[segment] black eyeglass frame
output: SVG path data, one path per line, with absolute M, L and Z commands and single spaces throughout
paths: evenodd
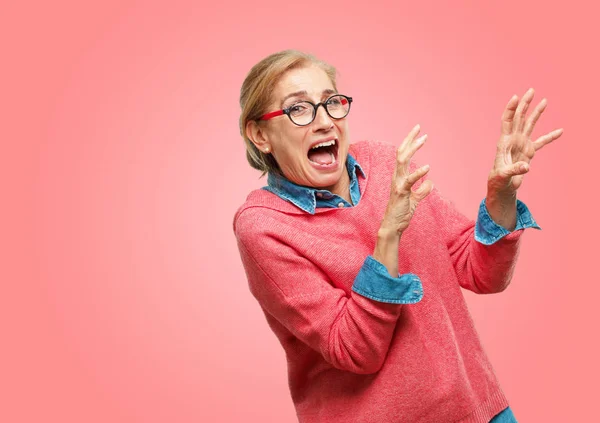
M 329 116 L 333 119 L 337 120 L 345 118 L 349 114 L 353 98 L 342 94 L 334 94 L 324 101 L 319 103 L 315 104 L 307 100 L 303 100 L 295 103 L 286 108 L 276 111 L 265 114 L 261 116 L 258 120 L 267 120 L 280 115 L 286 114 L 293 124 L 300 126 L 305 126 L 309 125 L 313 122 L 316 117 L 318 107 L 322 105 Z M 303 124 L 299 124 L 295 122 L 292 118 L 290 114 L 292 108 L 300 103 L 310 103 L 313 107 L 313 113 L 312 118 L 309 123 Z M 328 110 L 327 106 L 334 97 L 341 97 L 348 102 L 348 109 L 345 115 L 341 117 L 337 118 L 332 116 Z

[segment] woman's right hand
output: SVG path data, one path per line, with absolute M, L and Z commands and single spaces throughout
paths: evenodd
M 427 180 L 422 183 L 418 190 L 412 192 L 412 186 L 429 171 L 429 165 L 423 166 L 411 174 L 409 172 L 409 164 L 412 157 L 415 153 L 424 143 L 428 134 L 416 138 L 420 130 L 420 125 L 416 125 L 411 131 L 397 150 L 396 166 L 391 186 L 390 196 L 385 214 L 381 224 L 380 231 L 400 236 L 404 230 L 408 227 L 418 203 L 426 197 L 432 190 L 434 185 L 431 180 Z

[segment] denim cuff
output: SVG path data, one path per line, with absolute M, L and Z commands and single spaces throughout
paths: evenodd
M 352 290 L 365 297 L 381 302 L 399 304 L 410 304 L 419 302 L 423 297 L 423 287 L 420 279 L 415 273 L 407 273 L 400 275 L 396 278 L 391 277 L 386 267 L 371 256 L 368 256 L 365 261 L 354 282 Z
M 495 222 L 489 214 L 485 204 L 486 198 L 484 198 L 480 204 L 478 216 L 475 228 L 475 239 L 479 242 L 486 245 L 491 245 L 507 235 L 518 230 L 531 227 L 540 230 L 542 229 L 534 219 L 526 205 L 522 201 L 517 199 L 517 224 L 513 231 L 508 230 Z

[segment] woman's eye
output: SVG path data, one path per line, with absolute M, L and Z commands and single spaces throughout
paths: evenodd
M 291 106 L 289 110 L 290 110 L 291 113 L 300 113 L 306 110 L 306 107 L 305 107 L 301 105 L 293 105 L 295 106 Z

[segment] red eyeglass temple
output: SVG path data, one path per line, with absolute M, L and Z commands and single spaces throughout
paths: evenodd
M 259 120 L 267 120 L 269 119 L 283 114 L 283 110 L 278 110 L 280 111 L 277 111 L 265 114 L 266 115 L 261 116 Z
M 284 114 L 284 111 L 282 110 L 278 110 L 280 111 L 276 111 L 268 113 L 260 117 L 259 120 L 267 120 L 280 115 Z M 348 100 L 344 98 L 342 98 L 342 104 L 344 104 L 348 103 Z

